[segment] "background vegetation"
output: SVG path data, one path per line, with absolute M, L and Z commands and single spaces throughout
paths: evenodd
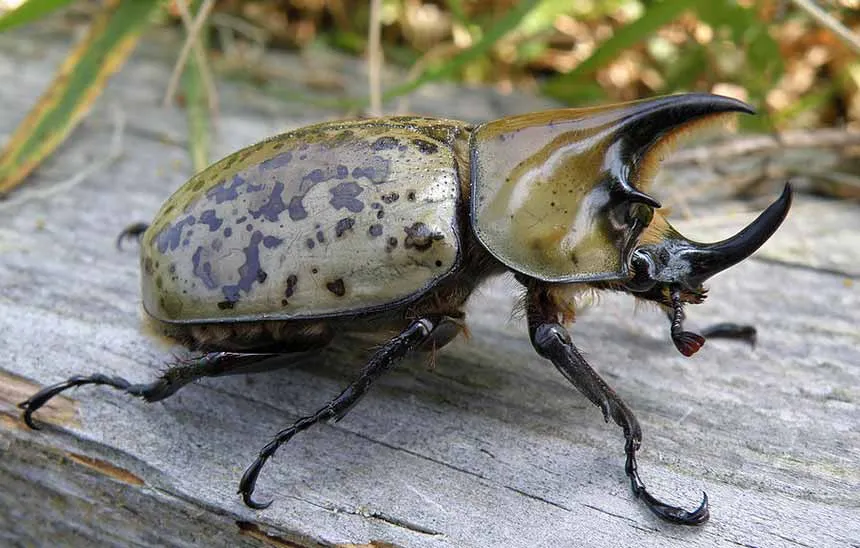
M 0 31 L 36 21 L 58 9 L 89 22 L 89 33 L 72 52 L 52 85 L 8 143 L 0 158 L 0 196 L 24 179 L 69 133 L 98 96 L 109 74 L 120 69 L 147 24 L 173 25 L 183 28 L 189 38 L 179 57 L 173 80 L 165 83 L 167 101 L 173 100 L 179 86 L 188 111 L 195 167 L 207 165 L 209 114 L 218 108 L 213 71 L 223 76 L 248 79 L 265 88 L 267 77 L 254 65 L 260 51 L 270 48 L 302 49 L 331 48 L 370 60 L 371 82 L 366 97 L 340 97 L 340 105 L 380 112 L 380 99 L 402 96 L 428 82 L 445 80 L 494 86 L 503 92 L 523 88 L 572 105 L 625 100 L 680 91 L 707 91 L 738 97 L 755 105 L 763 116 L 742 119 L 762 131 L 823 127 L 860 128 L 860 0 L 832 0 L 819 7 L 809 0 L 165 0 L 5 0 L 8 11 L 0 20 Z M 377 71 L 382 63 L 403 67 L 409 76 L 392 88 L 381 90 Z M 337 81 L 326 86 L 337 96 Z

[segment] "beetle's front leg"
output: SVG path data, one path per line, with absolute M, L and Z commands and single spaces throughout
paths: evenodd
M 679 290 L 674 288 L 670 293 L 672 307 L 667 313 L 670 323 L 670 331 L 673 342 L 678 350 L 684 355 L 689 357 L 697 352 L 705 342 L 707 338 L 720 338 L 741 340 L 755 346 L 757 334 L 755 327 L 748 325 L 732 323 L 720 323 L 702 329 L 700 334 L 683 330 L 683 323 L 685 316 Z
M 446 334 L 452 320 L 446 317 L 425 317 L 414 321 L 402 332 L 384 344 L 375 352 L 356 379 L 336 397 L 314 413 L 298 420 L 289 427 L 278 432 L 269 443 L 264 446 L 255 460 L 246 470 L 240 482 L 239 491 L 246 505 L 258 509 L 266 508 L 271 502 L 261 503 L 254 501 L 252 497 L 257 479 L 266 461 L 275 453 L 278 448 L 297 434 L 322 421 L 336 421 L 342 418 L 361 398 L 368 390 L 373 382 L 411 351 L 420 349 L 430 341 L 435 340 L 438 333 Z
M 530 292 L 528 310 L 529 331 L 532 343 L 539 355 L 550 360 L 565 377 L 596 406 L 600 407 L 607 423 L 611 417 L 622 429 L 625 437 L 626 473 L 631 483 L 631 488 L 636 497 L 642 499 L 650 510 L 660 518 L 674 523 L 686 525 L 700 525 L 709 519 L 708 501 L 706 493 L 700 506 L 692 512 L 665 504 L 651 495 L 639 477 L 636 454 L 641 444 L 641 428 L 634 414 L 618 395 L 590 366 L 572 342 L 566 329 L 557 322 L 557 313 L 544 292 L 533 288 Z

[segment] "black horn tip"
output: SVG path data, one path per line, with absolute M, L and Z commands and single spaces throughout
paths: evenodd
M 701 110 L 714 113 L 721 112 L 739 112 L 749 114 L 756 114 L 756 110 L 750 105 L 740 100 L 730 97 L 720 95 L 705 93 L 693 93 L 683 95 L 675 96 L 684 104 L 695 110 Z
M 784 185 L 783 191 L 775 204 L 783 204 L 786 211 L 791 206 L 793 198 L 793 188 L 789 180 Z

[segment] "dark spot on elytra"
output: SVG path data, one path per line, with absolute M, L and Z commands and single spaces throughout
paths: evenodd
M 234 307 L 234 302 L 229 300 L 225 300 L 217 303 L 217 307 L 222 310 L 231 309 Z
M 434 140 L 439 142 L 446 143 L 450 145 L 461 131 L 460 128 L 446 125 L 434 124 L 434 125 L 422 127 L 422 132 L 424 133 Z
M 380 198 L 384 203 L 389 204 L 396 202 L 399 198 L 399 193 L 395 192 L 391 192 L 389 193 L 381 196 Z
M 335 227 L 335 235 L 339 238 L 343 236 L 345 232 L 352 230 L 355 223 L 354 218 L 343 218 L 338 221 Z
M 238 218 L 237 217 L 235 224 L 237 224 L 237 225 L 245 222 L 246 220 L 247 222 L 247 216 L 244 216 L 244 215 Z
M 260 265 L 259 246 L 263 239 L 263 234 L 259 231 L 254 231 L 248 246 L 243 251 L 245 258 L 245 262 L 238 268 L 239 279 L 236 284 L 226 285 L 221 288 L 227 301 L 237 302 L 241 290 L 248 294 L 254 282 L 260 280 L 262 270 Z M 265 273 L 262 273 L 263 279 L 265 279 Z
M 266 203 L 261 206 L 258 210 L 249 212 L 256 220 L 262 216 L 267 220 L 272 222 L 277 221 L 280 215 L 283 211 L 287 210 L 287 206 L 284 204 L 282 196 L 285 185 L 281 182 L 277 182 L 274 186 L 270 195 Z
M 425 224 L 421 222 L 417 222 L 409 227 L 403 227 L 407 237 L 404 240 L 404 247 L 408 249 L 413 248 L 419 251 L 427 251 L 433 244 L 433 242 L 444 239 L 444 234 L 432 230 Z
M 287 277 L 286 282 L 285 296 L 288 298 L 292 297 L 294 295 L 297 285 L 297 276 L 294 274 L 292 274 Z
M 197 221 L 193 215 L 189 215 L 176 223 L 164 227 L 155 239 L 157 248 L 160 253 L 165 253 L 168 248 L 172 251 L 179 247 L 182 235 L 182 231 L 185 226 L 192 226 Z
M 415 201 L 416 197 L 416 195 L 415 191 L 410 190 L 407 194 L 407 200 L 410 201 Z
M 362 211 L 364 207 L 364 203 L 356 197 L 363 192 L 363 188 L 354 182 L 343 182 L 330 189 L 331 197 L 329 203 L 337 210 L 345 208 L 351 212 L 356 213 Z
M 397 247 L 398 243 L 397 239 L 394 237 L 389 237 L 387 241 L 386 247 L 385 250 L 386 252 L 391 253 Z
M 318 268 L 314 267 L 313 269 L 312 267 L 312 272 L 313 274 L 317 274 L 319 272 Z
M 306 241 L 306 247 L 309 249 L 314 249 L 315 245 L 315 241 L 311 238 L 307 238 Z
M 385 182 L 387 180 L 390 169 L 390 163 L 388 159 L 374 155 L 369 160 L 367 164 L 353 169 L 352 174 L 353 178 L 358 179 L 362 177 L 368 178 L 372 183 L 377 184 Z
M 303 195 L 297 196 L 292 197 L 288 206 L 288 210 L 291 220 L 296 221 L 304 219 L 309 215 L 303 206 L 302 200 L 304 196 Z
M 292 160 L 292 154 L 290 151 L 286 151 L 266 160 L 262 161 L 259 166 L 259 171 L 266 171 L 283 167 L 289 164 Z
M 434 154 L 438 152 L 438 146 L 435 144 L 425 140 L 419 139 L 413 139 L 412 142 L 422 154 L 429 155 Z
M 208 289 L 216 289 L 218 285 L 217 281 L 214 278 L 211 264 L 207 257 L 204 258 L 205 251 L 202 246 L 198 246 L 192 257 L 193 273 L 197 278 L 201 280 Z
M 210 232 L 214 232 L 220 228 L 223 222 L 223 219 L 218 218 L 214 209 L 209 209 L 202 212 L 199 219 L 199 222 L 208 225 Z
M 436 260 L 434 264 L 435 264 L 436 267 L 441 267 L 443 264 L 441 260 Z
M 229 238 L 232 234 L 232 228 L 230 227 L 226 227 L 223 232 L 223 234 L 225 238 Z
M 190 244 L 190 240 L 189 238 L 185 238 L 182 242 L 182 246 L 185 247 L 186 247 Z
M 303 178 L 303 182 L 306 180 L 314 184 L 325 182 L 334 179 L 344 179 L 348 176 L 349 172 L 348 168 L 343 165 L 335 165 L 331 164 L 321 168 L 314 169 Z M 309 187 L 305 188 L 304 183 L 302 186 L 305 192 L 311 188 Z
M 326 287 L 330 292 L 339 297 L 344 296 L 346 292 L 344 282 L 342 278 L 335 280 L 336 281 L 326 283 Z
M 399 142 L 396 138 L 388 136 L 384 136 L 377 139 L 371 146 L 373 151 L 377 151 L 392 149 L 398 146 Z
M 252 223 L 248 223 L 245 228 L 246 228 L 246 231 L 251 232 L 253 229 L 254 228 Z
M 267 273 L 263 270 L 261 269 L 257 271 L 256 281 L 261 284 L 264 283 L 267 278 Z
M 175 263 L 171 263 L 168 268 L 168 272 L 171 274 L 175 274 L 176 270 L 176 266 Z
M 230 168 L 235 164 L 238 159 L 238 155 L 234 155 L 236 154 L 230 156 L 226 159 L 222 169 L 226 170 Z
M 160 274 L 156 279 L 155 282 L 156 286 L 158 289 L 162 289 L 163 287 L 163 278 Z
M 326 241 L 324 233 L 320 230 L 319 229 L 316 233 L 316 238 L 319 243 L 323 243 Z
M 384 206 L 378 202 L 373 202 L 370 207 L 375 210 L 381 209 Z
M 379 210 L 376 215 L 376 218 L 381 220 L 384 216 L 384 210 Z
M 278 247 L 283 241 L 283 239 L 273 236 L 269 235 L 264 237 L 262 242 L 264 246 L 268 249 L 272 249 Z
M 244 193 L 249 193 L 258 191 L 264 188 L 264 185 L 257 185 L 250 183 L 238 174 L 235 174 L 232 179 L 228 187 L 225 180 L 223 180 L 207 192 L 206 196 L 211 199 L 214 199 L 217 205 L 225 201 L 231 201 L 238 198 L 241 187 L 245 186 Z
M 369 233 L 371 237 L 375 238 L 381 235 L 383 231 L 383 226 L 380 224 L 373 224 L 375 225 L 371 225 L 369 229 Z

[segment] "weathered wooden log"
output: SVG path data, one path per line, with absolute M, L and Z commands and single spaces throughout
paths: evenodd
M 366 399 L 342 422 L 312 429 L 281 450 L 260 478 L 260 496 L 276 499 L 268 511 L 252 512 L 235 493 L 239 476 L 271 434 L 334 396 L 360 368 L 360 353 L 347 348 L 279 372 L 200 381 L 160 404 L 146 404 L 105 388 L 71 391 L 37 414 L 42 431 L 24 428 L 15 405 L 40 387 L 78 373 L 102 372 L 146 382 L 181 349 L 162 346 L 140 330 L 137 255 L 133 248 L 117 253 L 113 239 L 126 224 L 150 218 L 164 199 L 190 175 L 181 113 L 157 105 L 171 62 L 155 48 L 144 48 L 113 82 L 91 117 L 34 179 L 0 204 L 0 545 L 222 546 L 364 544 L 410 546 L 859 546 L 860 540 L 860 212 L 856 204 L 801 195 L 781 231 L 758 255 L 714 279 L 707 304 L 690 308 L 691 326 L 723 321 L 751 322 L 760 328 L 757 347 L 715 339 L 690 360 L 676 353 L 664 318 L 654 310 L 635 311 L 632 301 L 611 294 L 581 315 L 571 333 L 591 361 L 638 415 L 645 432 L 640 464 L 646 484 L 667 501 L 692 507 L 706 490 L 712 502 L 712 522 L 699 529 L 661 523 L 631 496 L 623 474 L 622 434 L 531 349 L 522 319 L 510 317 L 517 300 L 516 283 L 502 277 L 481 290 L 469 305 L 471 337 L 441 351 L 432 367 L 420 359 L 408 361 L 378 382 Z M 0 130 L 8 134 L 48 81 L 65 45 L 40 38 L 38 56 L 32 55 L 32 38 L 1 39 Z M 278 106 L 248 107 L 245 92 L 227 85 L 215 148 L 222 154 L 326 113 L 272 115 Z M 754 215 L 755 205 L 728 202 L 693 208 L 694 218 L 682 223 L 686 233 L 706 239 L 729 234 Z M 440 86 L 425 97 L 422 110 L 453 116 L 460 90 Z M 473 90 L 467 95 L 472 115 L 502 115 L 487 96 Z M 117 136 L 122 155 L 108 163 Z

